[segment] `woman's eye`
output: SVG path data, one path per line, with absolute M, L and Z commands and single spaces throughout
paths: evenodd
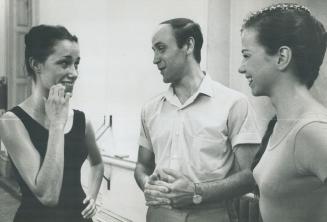
M 77 71 L 79 64 L 79 63 L 75 63 L 74 66 Z

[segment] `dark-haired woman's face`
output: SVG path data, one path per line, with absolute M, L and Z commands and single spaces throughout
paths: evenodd
M 40 75 L 40 82 L 45 89 L 49 90 L 52 85 L 61 84 L 65 86 L 65 92 L 72 92 L 75 81 L 78 75 L 78 67 L 80 60 L 80 54 L 79 47 L 78 43 L 68 40 L 62 40 L 57 42 L 53 48 L 53 52 L 48 57 L 45 62 L 41 64 Z
M 277 77 L 274 64 L 275 64 L 276 60 L 275 56 L 267 54 L 264 47 L 258 43 L 257 38 L 257 31 L 253 29 L 245 29 L 242 33 L 241 37 L 242 39 L 242 51 L 243 59 L 238 71 L 242 74 L 245 74 L 246 79 L 247 79 L 253 95 L 256 96 L 268 96 L 275 79 Z

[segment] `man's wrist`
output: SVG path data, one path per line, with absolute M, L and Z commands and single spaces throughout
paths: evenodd
M 200 185 L 200 183 L 194 183 L 194 194 L 192 200 L 194 204 L 198 204 L 202 203 L 203 199 L 203 193 L 202 189 Z
M 142 184 L 143 190 L 144 191 L 146 183 L 148 182 L 149 178 L 149 176 L 147 175 L 145 175 L 142 180 Z

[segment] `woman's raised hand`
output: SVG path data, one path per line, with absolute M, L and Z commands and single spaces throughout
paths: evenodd
M 71 95 L 71 93 L 65 93 L 65 88 L 62 84 L 58 84 L 51 87 L 49 93 L 48 99 L 44 99 L 45 101 L 45 111 L 50 125 L 53 124 L 57 124 L 63 127 L 65 126 L 68 116 L 69 106 L 69 102 Z

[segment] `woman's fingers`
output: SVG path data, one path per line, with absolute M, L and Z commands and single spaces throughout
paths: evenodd
M 64 96 L 65 98 L 65 104 L 69 104 L 68 103 L 72 95 L 71 93 L 67 92 L 67 94 L 66 92 Z
M 58 94 L 59 98 L 64 98 L 65 94 L 65 89 L 62 85 L 62 87 L 58 87 Z
M 49 96 L 45 103 L 45 107 L 47 116 L 50 122 L 53 123 L 65 124 L 67 120 L 68 116 L 70 94 L 66 95 L 65 94 L 65 88 L 62 84 L 58 84 L 53 86 L 50 88 Z
M 95 202 L 93 198 L 86 197 L 83 202 L 84 204 L 88 203 L 86 208 L 82 211 L 82 216 L 85 218 L 89 218 L 93 217 L 96 213 L 97 210 Z

